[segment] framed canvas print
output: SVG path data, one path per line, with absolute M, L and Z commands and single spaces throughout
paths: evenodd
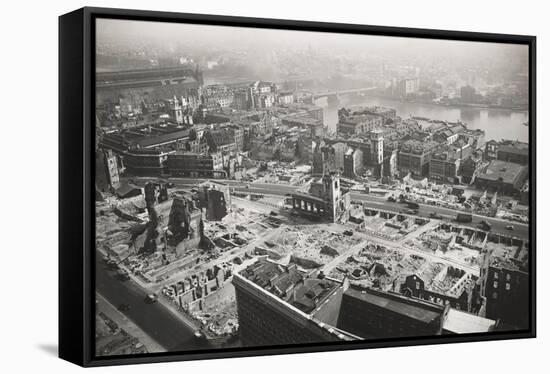
M 83 366 L 91 366 L 535 337 L 535 36 L 525 36 L 96 8 L 82 8 L 59 18 L 59 167 L 60 171 L 59 210 L 59 357 Z

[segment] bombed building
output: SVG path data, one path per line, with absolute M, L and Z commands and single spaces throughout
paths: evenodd
M 213 182 L 206 182 L 198 186 L 198 191 L 200 204 L 200 208 L 205 210 L 206 219 L 210 221 L 219 221 L 228 214 L 231 209 L 231 199 L 230 188 L 226 185 Z
M 307 191 L 297 191 L 292 194 L 292 205 L 294 210 L 300 214 L 315 220 L 320 220 L 325 219 L 334 222 L 348 210 L 350 205 L 349 192 L 342 192 L 339 175 L 333 174 L 327 174 L 312 181 Z
M 148 221 L 145 227 L 144 235 L 137 240 L 143 244 L 139 246 L 144 253 L 153 253 L 159 251 L 171 254 L 178 257 L 184 254 L 189 250 L 198 248 L 200 243 L 203 238 L 203 229 L 202 214 L 200 209 L 192 198 L 184 195 L 178 196 L 168 197 L 165 185 L 157 185 L 153 183 L 147 183 L 145 187 L 145 200 L 148 217 Z

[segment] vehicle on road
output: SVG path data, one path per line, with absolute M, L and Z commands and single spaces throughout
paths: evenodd
M 456 220 L 457 222 L 466 223 L 472 222 L 473 216 L 472 218 L 472 214 L 468 213 L 458 213 L 456 217 Z
M 506 229 L 512 231 L 514 230 L 514 226 L 512 225 L 508 225 L 507 224 Z
M 121 280 L 129 280 L 130 278 L 128 272 L 124 269 L 118 269 L 117 272 L 117 278 Z
M 130 305 L 126 304 L 120 304 L 117 308 L 118 310 L 124 312 L 122 311 L 126 311 L 130 309 L 131 308 Z
M 396 200 L 393 196 L 389 196 L 387 200 L 389 202 L 396 202 Z
M 418 214 L 418 210 L 412 209 L 405 209 L 401 212 L 403 213 L 411 215 L 416 215 Z
M 444 219 L 442 218 L 444 217 L 436 212 L 431 212 L 429 216 L 430 218 L 437 219 Z
M 147 295 L 146 294 L 145 302 L 148 303 L 153 303 L 157 302 L 158 298 L 158 296 L 156 294 L 152 293 Z
M 480 223 L 481 228 L 485 231 L 490 231 L 492 227 L 492 226 L 488 221 L 484 220 L 483 219 Z
M 347 230 L 343 231 L 343 234 L 346 236 L 351 236 L 353 235 L 353 231 L 351 230 Z
M 407 203 L 406 201 L 407 206 L 411 209 L 419 209 L 419 207 L 420 207 L 418 203 L 410 201 L 408 201 Z

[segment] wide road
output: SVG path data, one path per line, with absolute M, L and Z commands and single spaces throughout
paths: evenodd
M 491 231 L 497 233 L 508 236 L 513 236 L 524 239 L 529 238 L 529 227 L 528 225 L 515 222 L 511 222 L 496 218 L 477 215 L 474 214 L 472 222 L 468 223 L 460 223 L 460 225 L 469 227 L 478 228 L 482 220 L 489 222 L 492 226 Z M 366 194 L 356 193 L 351 193 L 352 200 L 361 202 L 366 207 L 394 212 L 401 212 L 407 208 L 407 206 L 398 202 L 390 202 L 385 199 Z M 448 208 L 423 204 L 419 204 L 418 216 L 429 218 L 430 214 L 434 212 L 443 217 L 444 220 L 451 221 L 455 221 L 456 216 L 459 211 Z M 514 230 L 509 230 L 505 227 L 510 225 L 514 226 Z
M 480 222 L 484 220 L 490 223 L 492 232 L 508 236 L 513 236 L 524 239 L 529 238 L 529 225 L 516 222 L 512 222 L 496 218 L 473 214 L 473 221 L 469 223 L 461 223 L 461 225 L 475 228 L 479 228 Z M 375 209 L 380 209 L 398 213 L 406 209 L 406 205 L 398 202 L 389 202 L 387 199 L 372 195 L 351 191 L 350 196 L 352 200 L 361 202 L 367 207 Z M 240 192 L 258 193 L 278 195 L 287 195 L 294 191 L 299 187 L 280 184 L 251 183 L 246 187 L 235 187 L 235 191 Z M 418 216 L 429 218 L 430 214 L 434 212 L 443 217 L 444 220 L 451 221 L 455 221 L 458 210 L 425 204 L 419 204 Z M 506 227 L 512 225 L 515 230 L 508 230 Z
M 481 221 L 485 220 L 492 225 L 491 231 L 497 233 L 508 236 L 512 236 L 523 239 L 528 239 L 529 235 L 529 225 L 516 222 L 512 222 L 496 218 L 483 216 L 474 214 L 472 223 L 461 223 L 461 225 L 469 227 L 478 228 Z M 283 184 L 247 182 L 231 180 L 218 180 L 218 182 L 226 184 L 233 187 L 235 192 L 266 194 L 278 195 L 283 196 L 292 193 L 301 187 Z M 389 202 L 387 199 L 372 195 L 351 191 L 351 199 L 365 204 L 365 206 L 375 209 L 377 208 L 393 212 L 400 212 L 407 208 L 405 205 L 397 202 Z M 434 212 L 442 216 L 444 220 L 454 221 L 459 210 L 425 204 L 419 204 L 418 215 L 424 217 L 429 217 L 430 213 Z M 177 186 L 194 186 L 207 180 L 208 179 L 190 178 L 167 178 Z M 135 178 L 137 181 L 147 179 L 153 180 L 156 178 Z M 514 226 L 514 230 L 509 230 L 505 228 L 510 225 Z
M 168 351 L 187 351 L 212 348 L 208 341 L 195 339 L 194 331 L 159 303 L 149 304 L 145 302 L 145 292 L 137 284 L 130 280 L 122 281 L 116 277 L 116 272 L 112 270 L 101 260 L 102 256 L 98 255 L 96 266 L 96 291 L 116 307 L 126 303 L 131 308 L 123 313 L 152 338 L 160 344 Z

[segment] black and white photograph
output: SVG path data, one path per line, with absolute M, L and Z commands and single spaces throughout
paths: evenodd
M 4 4 L 2 28 L 2 249 L 1 262 L 2 306 L 1 373 L 70 374 L 90 369 L 99 374 L 356 374 L 492 374 L 538 373 L 546 365 L 550 343 L 550 273 L 545 231 L 550 225 L 550 174 L 544 171 L 550 163 L 550 28 L 543 2 L 533 0 L 490 2 L 421 0 L 309 2 L 298 1 L 64 0 L 49 2 L 26 0 Z
M 98 17 L 95 21 L 95 94 L 95 167 L 94 340 L 95 357 L 254 348 L 383 341 L 463 335 L 472 337 L 531 331 L 530 138 L 530 57 L 528 44 L 226 26 L 173 22 L 160 22 Z

